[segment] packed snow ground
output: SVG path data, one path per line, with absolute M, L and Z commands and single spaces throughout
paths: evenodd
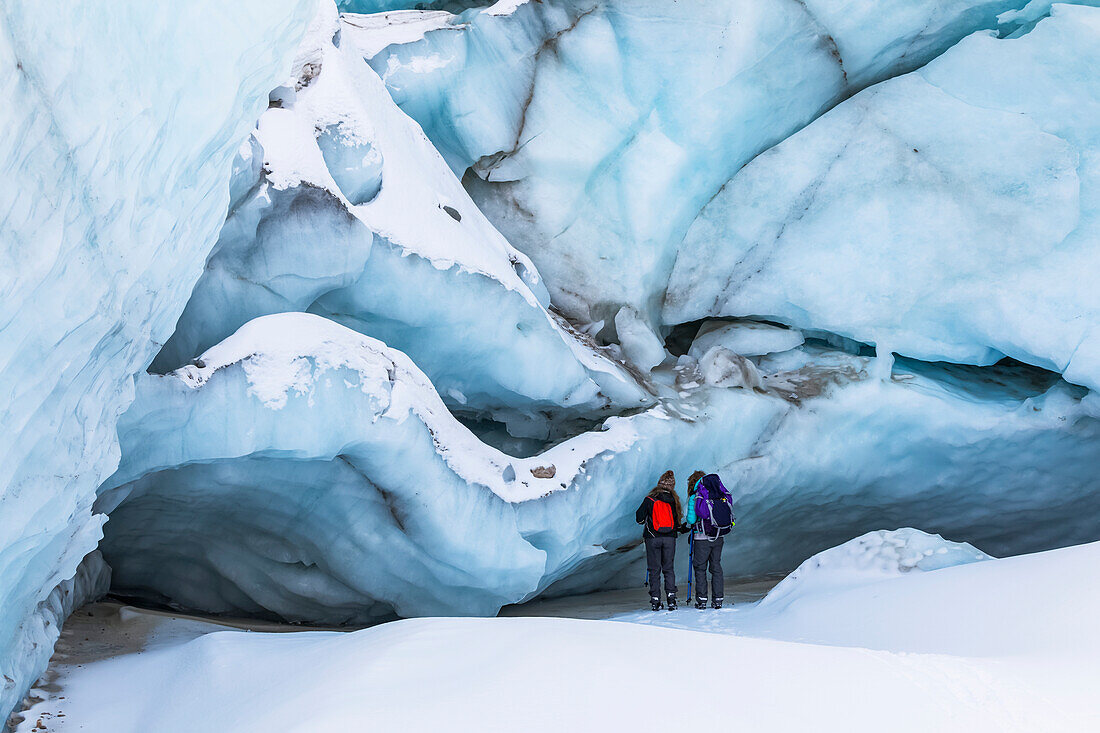
M 714 611 L 641 612 L 618 618 L 629 623 L 558 618 L 420 619 L 396 622 L 356 632 L 253 633 L 123 611 L 115 628 L 150 639 L 139 652 L 132 640 L 112 650 L 103 638 L 92 639 L 104 658 L 75 666 L 56 665 L 49 687 L 16 730 L 232 731 L 401 730 L 554 730 L 642 731 L 655 729 L 655 689 L 666 726 L 690 725 L 707 705 L 719 719 L 744 730 L 871 730 L 887 725 L 894 731 L 1087 731 L 1100 726 L 1100 704 L 1095 695 L 1100 637 L 1095 620 L 1100 591 L 1088 578 L 1100 559 L 1100 542 L 1009 559 L 977 561 L 927 572 L 888 571 L 851 562 L 815 562 L 777 588 L 771 600 Z M 73 643 L 68 631 L 60 655 Z

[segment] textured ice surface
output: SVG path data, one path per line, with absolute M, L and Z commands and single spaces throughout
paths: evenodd
M 169 334 L 224 217 L 231 159 L 286 67 L 309 13 L 306 2 L 198 2 L 169 7 L 158 4 L 89 2 L 61 11 L 55 6 L 11 0 L 0 11 L 0 261 L 0 382 L 6 386 L 0 414 L 4 438 L 0 447 L 0 718 L 4 717 L 49 658 L 47 615 L 36 612 L 57 585 L 73 576 L 81 559 L 95 548 L 103 519 L 90 511 L 96 485 L 113 471 L 118 455 L 114 421 L 132 395 L 131 374 L 143 369 Z
M 1096 296 L 1097 255 L 1087 245 L 1096 227 L 1097 11 L 1038 3 L 931 0 L 692 3 L 548 0 L 337 19 L 330 6 L 315 19 L 291 64 L 309 9 L 250 4 L 157 11 L 86 5 L 62 18 L 16 2 L 0 12 L 5 135 L 0 147 L 1 256 L 0 376 L 8 387 L 0 465 L 0 659 L 5 710 L 41 666 L 74 569 L 99 536 L 91 489 L 110 472 L 95 509 L 111 513 L 103 546 L 119 591 L 199 609 L 323 622 L 365 622 L 402 614 L 490 614 L 505 603 L 641 580 L 634 508 L 661 471 L 717 470 L 735 493 L 740 521 L 728 544 L 727 570 L 742 577 L 787 570 L 820 549 L 882 526 L 917 526 L 1006 554 L 1095 539 L 1100 401 L 1077 384 L 1097 385 Z M 996 28 L 1010 40 L 973 35 L 932 65 L 851 98 L 777 147 L 758 155 L 863 86 L 924 63 L 975 28 Z M 657 315 L 686 338 L 701 317 L 733 316 L 736 325 L 704 323 L 697 347 L 664 345 Z M 615 412 L 601 427 L 562 441 L 575 427 Z M 549 292 L 579 323 L 575 329 L 549 309 Z M 993 366 L 918 362 L 897 354 Z M 586 333 L 619 340 L 597 350 Z M 70 584 L 95 591 L 98 573 Z M 166 375 L 141 373 L 170 334 L 153 367 Z
M 563 593 L 630 581 L 624 570 L 638 566 L 640 537 L 631 513 L 660 472 L 671 466 L 682 478 L 696 468 L 718 470 L 738 501 L 738 530 L 729 540 L 728 572 L 748 576 L 789 569 L 811 553 L 877 527 L 913 523 L 950 536 L 964 536 L 997 553 L 1038 549 L 1090 537 L 1100 500 L 1093 491 L 1093 467 L 1100 458 L 1100 424 L 1085 391 L 1026 368 L 952 368 L 898 362 L 893 379 L 870 378 L 875 360 L 809 346 L 760 360 L 762 391 L 704 388 L 633 416 L 607 420 L 605 430 L 585 433 L 530 458 L 514 458 L 483 444 L 451 416 L 424 375 L 402 353 L 313 314 L 278 314 L 257 319 L 177 373 L 139 377 L 135 402 L 120 422 L 123 462 L 105 486 L 96 509 L 111 513 L 103 546 L 119 589 L 210 611 L 276 614 L 291 619 L 332 622 L 364 621 L 400 615 L 487 613 L 540 592 Z
M 479 211 L 417 125 L 394 104 L 377 76 L 346 40 L 337 48 L 331 40 L 341 27 L 332 8 L 316 17 L 278 107 L 267 111 L 237 164 L 239 188 L 248 192 L 233 209 L 176 330 L 153 366 L 167 372 L 189 361 L 255 316 L 288 311 L 322 313 L 409 354 L 450 404 L 465 411 L 489 411 L 514 422 L 516 412 L 528 416 L 546 406 L 590 413 L 608 406 L 632 408 L 651 403 L 651 398 L 622 367 L 579 338 L 561 319 L 547 312 L 548 293 L 528 257 L 512 248 Z
M 138 380 L 138 399 L 120 427 L 125 456 L 118 472 L 98 507 L 112 513 L 115 547 L 108 551 L 120 588 L 151 588 L 189 606 L 215 611 L 273 611 L 297 620 L 366 621 L 395 609 L 403 615 L 490 612 L 533 591 L 545 570 L 545 553 L 524 540 L 509 502 L 547 495 L 578 472 L 581 460 L 611 447 L 628 445 L 633 436 L 626 425 L 588 438 L 578 449 L 558 446 L 543 457 L 560 471 L 557 479 L 537 478 L 531 473 L 540 461 L 513 459 L 483 444 L 451 416 L 426 377 L 404 354 L 317 315 L 290 313 L 261 317 L 202 355 L 199 364 L 165 376 L 146 375 Z M 170 507 L 181 500 L 188 506 L 181 514 Z
M 675 323 L 709 315 L 764 314 L 798 326 L 824 329 L 918 358 L 990 364 L 1005 355 L 1063 373 L 1070 382 L 1100 387 L 1100 291 L 1083 284 L 1100 281 L 1100 158 L 1100 9 L 1056 5 L 1053 15 L 1022 37 L 1003 41 L 982 33 L 970 37 L 919 71 L 872 87 L 844 103 L 745 167 L 706 208 L 681 247 L 665 302 L 664 322 Z
M 615 326 L 621 348 L 625 358 L 643 371 L 647 371 L 660 364 L 667 356 L 663 343 L 637 310 L 629 306 L 623 306 L 615 316 Z
M 530 255 L 548 282 L 556 304 L 579 321 L 603 321 L 608 336 L 620 304 L 632 305 L 654 322 L 679 242 L 702 207 L 740 167 L 845 97 L 874 82 L 920 66 L 973 30 L 998 27 L 997 14 L 1021 8 L 1025 0 L 845 0 L 697 2 L 670 3 L 665 0 L 551 0 L 523 4 L 505 16 L 470 10 L 414 43 L 390 45 L 371 59 L 397 101 L 422 126 L 457 172 L 470 167 L 490 185 L 469 181 L 474 198 L 512 243 Z

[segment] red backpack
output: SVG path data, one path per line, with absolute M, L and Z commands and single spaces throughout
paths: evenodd
M 656 533 L 667 530 L 671 530 L 674 526 L 673 508 L 668 502 L 653 498 L 651 512 L 651 524 L 652 530 Z

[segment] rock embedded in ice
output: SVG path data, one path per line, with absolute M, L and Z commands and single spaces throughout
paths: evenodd
M 1100 380 L 1100 291 L 1080 284 L 1100 280 L 1100 250 L 1091 245 L 1100 231 L 1100 171 L 1094 161 L 1100 148 L 1100 76 L 1100 8 L 1061 5 L 1027 34 L 1007 41 L 977 33 L 918 71 L 863 91 L 747 165 L 703 211 L 681 246 L 665 300 L 663 322 L 673 324 L 707 316 L 766 313 L 798 327 L 822 329 L 920 359 L 991 364 L 1006 356 L 1064 374 L 1069 381 L 1095 388 Z
M 0 12 L 0 258 L 0 378 L 8 391 L 0 407 L 4 439 L 0 451 L 0 720 L 5 717 L 46 664 L 56 629 L 48 629 L 51 593 L 96 546 L 104 518 L 91 512 L 95 488 L 118 463 L 115 421 L 133 395 L 132 375 L 143 371 L 172 328 L 212 246 L 230 199 L 229 178 L 233 158 L 287 67 L 311 12 L 308 2 L 197 2 L 180 4 L 87 2 L 74 9 L 14 0 Z
M 786 351 L 796 348 L 804 343 L 804 339 L 800 331 L 752 321 L 733 322 L 714 320 L 702 324 L 689 349 L 689 354 L 699 359 L 714 346 L 720 346 L 743 356 L 757 356 Z

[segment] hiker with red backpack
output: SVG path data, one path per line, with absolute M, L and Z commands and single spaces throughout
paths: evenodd
M 732 504 L 732 497 L 717 474 L 704 474 L 697 470 L 689 479 L 688 511 L 685 522 L 692 530 L 691 564 L 695 577 L 696 609 L 705 609 L 707 605 L 707 571 L 709 565 L 712 606 L 719 610 L 723 604 L 724 585 L 721 555 L 724 544 L 724 536 L 729 533 L 735 522 Z
M 688 529 L 681 522 L 681 503 L 675 492 L 675 477 L 673 471 L 668 470 L 661 475 L 655 488 L 650 491 L 636 511 L 636 522 L 644 525 L 643 536 L 646 548 L 649 586 L 652 611 L 661 610 L 661 578 L 663 574 L 668 608 L 671 612 L 676 609 L 676 585 L 674 567 L 674 559 L 677 534 Z

